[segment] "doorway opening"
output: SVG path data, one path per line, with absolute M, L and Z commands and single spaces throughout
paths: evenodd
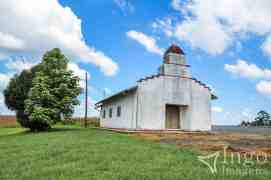
M 180 129 L 180 106 L 174 105 L 166 105 L 166 129 Z

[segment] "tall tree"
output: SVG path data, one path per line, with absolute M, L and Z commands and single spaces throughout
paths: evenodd
M 255 121 L 256 125 L 261 126 L 265 125 L 269 125 L 270 124 L 270 120 L 271 120 L 270 114 L 265 111 L 261 110 L 263 111 L 259 111 L 257 114 L 257 118 L 256 116 Z
M 40 67 L 38 64 L 37 66 L 35 66 L 29 70 L 26 70 L 22 71 L 18 76 L 17 74 L 12 78 L 11 79 L 7 87 L 3 92 L 6 106 L 11 110 L 16 112 L 16 116 L 19 123 L 24 127 L 29 128 L 29 124 L 28 117 L 25 113 L 25 103 L 24 103 L 28 96 L 28 93 L 32 86 L 32 82 L 36 72 L 39 71 Z
M 49 128 L 53 124 L 60 121 L 64 118 L 68 118 L 73 114 L 74 110 L 74 106 L 79 104 L 77 97 L 80 94 L 81 90 L 79 83 L 79 78 L 73 75 L 73 72 L 67 69 L 68 59 L 63 55 L 59 49 L 54 49 L 51 51 L 46 53 L 43 58 L 40 71 L 36 75 L 33 82 L 33 86 L 30 91 L 28 98 L 25 103 L 26 103 L 26 111 L 29 116 L 30 122 L 37 122 L 43 124 L 45 123 L 44 128 Z M 43 130 L 43 128 L 36 127 L 40 130 Z
M 50 93 L 48 84 L 45 82 L 49 81 L 45 79 L 49 77 L 44 76 L 39 72 L 33 81 L 33 86 L 30 91 L 28 99 L 25 102 L 26 109 L 25 112 L 28 116 L 29 126 L 30 129 L 36 131 L 45 130 L 49 129 L 51 125 L 52 125 L 56 122 L 54 117 L 55 111 L 56 110 L 51 107 L 54 103 L 54 98 Z
M 32 130 L 44 130 L 50 128 L 51 125 L 66 117 L 70 117 L 73 113 L 75 105 L 79 104 L 77 97 L 80 93 L 81 89 L 79 85 L 79 77 L 74 76 L 73 72 L 67 69 L 68 59 L 63 55 L 59 49 L 53 49 L 44 55 L 41 63 L 29 70 L 25 70 L 19 75 L 15 75 L 10 81 L 4 92 L 5 103 L 10 110 L 14 110 L 16 113 L 18 122 L 24 127 L 29 128 Z

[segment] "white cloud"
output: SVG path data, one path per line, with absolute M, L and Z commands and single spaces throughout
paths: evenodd
M 235 111 L 228 112 L 224 111 L 223 113 L 218 113 L 214 114 L 214 123 L 217 125 L 238 125 L 243 121 L 250 121 L 254 120 L 254 119 L 256 115 L 257 111 L 249 108 L 247 107 L 240 107 L 237 109 L 235 109 Z
M 244 60 L 238 60 L 236 64 L 231 65 L 227 64 L 225 64 L 225 70 L 237 76 L 249 79 L 252 79 L 261 80 L 261 81 L 257 83 L 256 88 L 257 92 L 258 92 L 263 95 L 270 96 L 271 98 L 271 69 L 263 69 L 254 64 L 250 64 L 248 63 Z
M 74 75 L 79 77 L 80 79 L 80 86 L 81 88 L 85 88 L 85 81 L 86 77 L 85 79 L 86 74 L 86 70 L 80 68 L 77 64 L 73 63 L 69 63 L 68 65 L 68 69 L 72 71 L 73 71 Z M 88 77 L 86 78 L 90 79 L 90 75 L 88 72 Z
M 29 69 L 38 63 L 39 62 L 31 61 L 27 60 L 23 58 L 19 59 L 13 59 L 15 60 L 9 59 L 9 60 L 5 65 L 7 68 L 8 69 L 15 73 L 19 73 L 24 70 Z
M 3 92 L 6 87 L 8 84 L 11 77 L 11 75 L 7 74 L 0 73 L 0 114 L 4 115 L 8 115 L 13 114 L 12 112 L 8 110 L 4 103 L 4 99 Z
M 11 77 L 9 74 L 0 73 L 0 92 L 1 90 L 0 95 L 4 89 L 5 89 L 8 84 Z
M 161 29 L 166 35 L 166 36 L 171 37 L 174 35 L 174 30 L 172 22 L 172 19 L 169 17 L 166 18 L 162 20 L 158 19 L 154 22 L 152 24 L 152 28 L 155 30 Z
M 235 40 L 243 37 L 236 35 L 251 33 L 261 36 L 267 36 L 271 31 L 271 24 L 266 21 L 271 18 L 271 13 L 270 9 L 271 5 L 271 0 L 260 0 L 256 1 L 252 0 L 219 0 L 221 1 L 213 0 L 194 0 L 188 1 L 172 0 L 171 4 L 174 9 L 180 12 L 182 19 L 182 21 L 177 22 L 177 24 L 174 28 L 176 29 L 174 35 L 177 39 L 189 42 L 193 47 L 202 49 L 211 54 L 221 54 L 235 42 Z
M 200 20 L 196 21 L 189 19 L 182 23 L 177 25 L 175 35 L 180 41 L 184 40 L 190 42 L 191 46 L 195 48 L 200 48 L 204 50 L 209 53 L 214 55 L 223 53 L 225 50 L 232 42 L 231 36 L 226 32 L 222 30 L 223 28 L 216 21 L 212 20 L 208 20 L 208 23 L 204 20 Z
M 79 98 L 80 103 L 81 104 L 75 107 L 75 111 L 73 115 L 75 117 L 84 117 L 85 113 L 85 102 L 84 95 L 80 95 L 82 96 Z M 93 99 L 93 98 L 89 96 L 88 99 L 88 117 L 98 116 L 99 114 L 99 113 L 95 108 L 95 103 L 97 103 L 97 101 Z
M 122 12 L 126 14 L 126 12 L 132 13 L 136 10 L 135 9 L 131 2 L 129 1 L 131 0 L 114 0 L 115 4 L 122 10 Z
M 7 108 L 4 103 L 4 97 L 2 93 L 0 93 L 0 115 L 14 115 L 14 112 L 11 111 L 7 109 Z
M 74 72 L 75 75 L 77 76 L 81 79 L 85 79 L 86 73 L 87 71 L 83 69 L 82 69 L 77 65 L 79 64 L 73 63 L 69 63 L 68 65 L 68 69 Z M 88 72 L 88 79 L 90 79 L 90 76 Z
M 240 116 L 241 114 L 241 118 L 239 118 L 247 121 L 252 121 L 255 116 L 255 111 L 251 110 L 248 108 L 243 108 L 243 110 L 239 112 L 241 112 Z
M 271 97 L 271 81 L 260 81 L 256 86 L 256 90 L 260 93 L 269 97 Z
M 181 3 L 181 0 L 172 0 L 171 5 L 173 8 L 174 9 L 178 11 L 182 12 L 183 10 Z
M 145 47 L 147 51 L 160 55 L 163 55 L 163 50 L 160 48 L 158 46 L 155 39 L 152 37 L 148 36 L 141 32 L 137 32 L 137 31 L 132 30 L 126 33 L 129 38 L 133 39 Z
M 261 80 L 261 81 L 257 83 L 256 88 L 257 92 L 263 95 L 271 97 L 271 69 L 263 69 L 254 64 L 250 64 L 245 61 L 246 60 L 241 60 L 239 59 L 236 64 L 231 65 L 227 64 L 224 65 L 225 70 L 237 76 L 249 79 L 252 79 Z
M 220 107 L 216 106 L 215 106 L 213 107 L 212 108 L 212 112 L 219 113 L 225 112 L 224 111 L 224 109 Z
M 5 34 L 1 32 L 0 33 L 0 48 L 13 49 L 22 49 L 24 48 L 24 44 L 23 40 L 17 38 L 9 34 Z
M 64 7 L 56 0 L 37 1 L 37 0 L 11 0 L 7 1 L 0 1 L 0 53 L 7 55 L 27 55 L 40 57 L 44 52 L 53 48 L 58 47 L 63 50 L 65 54 L 80 61 L 93 64 L 99 67 L 104 74 L 110 76 L 115 75 L 118 69 L 117 64 L 109 57 L 100 51 L 98 51 L 93 47 L 89 47 L 84 40 L 84 39 L 81 29 L 81 19 L 79 19 L 69 7 Z
M 236 64 L 231 65 L 229 64 L 225 64 L 224 69 L 225 67 L 225 70 L 233 74 L 244 78 L 253 79 L 271 79 L 271 69 L 262 69 L 258 67 L 258 66 L 254 64 L 250 64 L 248 63 L 244 60 L 239 59 Z
M 265 41 L 262 46 L 262 49 L 265 54 L 271 57 L 271 35 L 269 35 L 269 36 Z

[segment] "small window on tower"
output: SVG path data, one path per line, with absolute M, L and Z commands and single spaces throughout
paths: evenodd
M 117 109 L 117 116 L 120 117 L 121 115 L 121 106 L 118 106 Z
M 111 107 L 109 110 L 109 117 L 112 118 L 112 115 L 113 111 Z

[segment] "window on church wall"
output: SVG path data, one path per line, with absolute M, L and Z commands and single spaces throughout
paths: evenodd
M 109 110 L 109 117 L 112 118 L 113 110 L 111 107 Z
M 120 117 L 121 115 L 121 106 L 118 106 L 117 109 L 117 117 Z
M 166 63 L 170 63 L 169 55 L 168 57 L 167 55 L 165 62 Z
M 106 110 L 104 108 L 103 112 L 103 116 L 102 114 L 104 120 L 106 117 Z

